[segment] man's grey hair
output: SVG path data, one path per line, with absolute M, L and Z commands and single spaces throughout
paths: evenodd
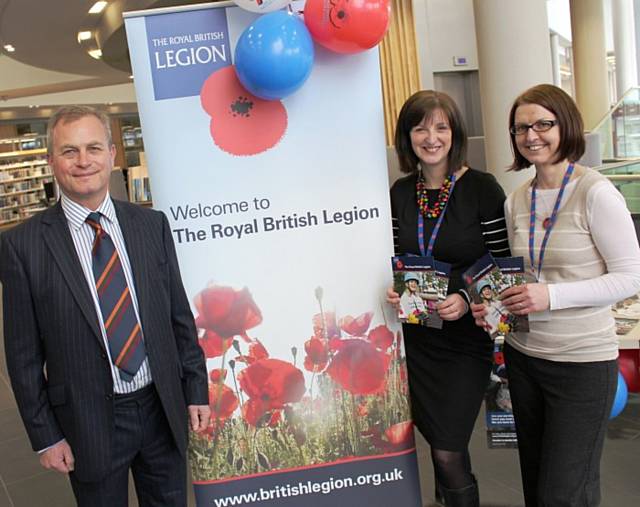
M 70 106 L 64 106 L 55 111 L 48 121 L 47 130 L 47 151 L 48 155 L 52 155 L 53 143 L 53 131 L 57 124 L 61 122 L 65 123 L 75 121 L 87 116 L 93 116 L 101 122 L 105 130 L 109 147 L 113 144 L 110 119 L 107 114 L 92 107 L 80 105 L 72 105 Z

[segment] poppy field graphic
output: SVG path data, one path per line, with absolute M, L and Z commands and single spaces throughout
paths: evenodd
M 190 434 L 190 459 L 193 481 L 210 481 L 347 460 L 358 457 L 376 456 L 414 448 L 413 427 L 410 416 L 406 365 L 400 334 L 389 329 L 381 309 L 383 324 L 372 327 L 374 311 L 357 315 L 340 315 L 324 309 L 322 287 L 314 290 L 319 312 L 309 316 L 309 335 L 291 344 L 289 357 L 272 357 L 262 341 L 251 337 L 250 330 L 263 323 L 263 315 L 247 287 L 240 290 L 227 286 L 211 285 L 199 292 L 194 300 L 200 345 L 209 365 L 209 402 L 212 412 L 210 425 L 204 435 Z

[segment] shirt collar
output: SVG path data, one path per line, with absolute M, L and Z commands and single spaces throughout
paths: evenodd
M 93 211 L 80 204 L 78 204 L 61 192 L 61 206 L 68 222 L 74 230 L 79 230 L 85 222 L 88 215 L 93 212 Z M 104 200 L 95 211 L 99 212 L 104 217 L 111 222 L 117 222 L 114 204 L 108 192 Z

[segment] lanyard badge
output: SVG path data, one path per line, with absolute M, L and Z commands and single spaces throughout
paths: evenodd
M 536 280 L 539 280 L 547 243 L 551 232 L 556 222 L 563 194 L 569 181 L 574 169 L 574 164 L 570 163 L 564 175 L 561 186 L 556 199 L 551 216 L 546 219 L 543 224 L 545 232 L 540 248 L 538 263 Z M 532 186 L 531 195 L 530 217 L 529 226 L 529 255 L 532 271 L 535 277 L 536 271 L 534 261 L 535 218 L 536 204 L 536 182 L 535 179 Z

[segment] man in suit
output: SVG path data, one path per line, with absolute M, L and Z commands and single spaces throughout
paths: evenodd
M 3 285 L 4 334 L 7 363 L 15 397 L 33 449 L 40 453 L 41 465 L 68 474 L 79 506 L 127 506 L 129 469 L 132 473 L 140 505 L 157 506 L 186 505 L 186 451 L 189 425 L 195 432 L 205 431 L 210 417 L 205 360 L 197 342 L 193 316 L 182 284 L 168 220 L 162 213 L 109 198 L 108 185 L 115 157 L 108 117 L 90 108 L 72 105 L 56 112 L 49 121 L 48 160 L 61 191 L 61 200 L 54 206 L 0 236 L 0 280 Z

